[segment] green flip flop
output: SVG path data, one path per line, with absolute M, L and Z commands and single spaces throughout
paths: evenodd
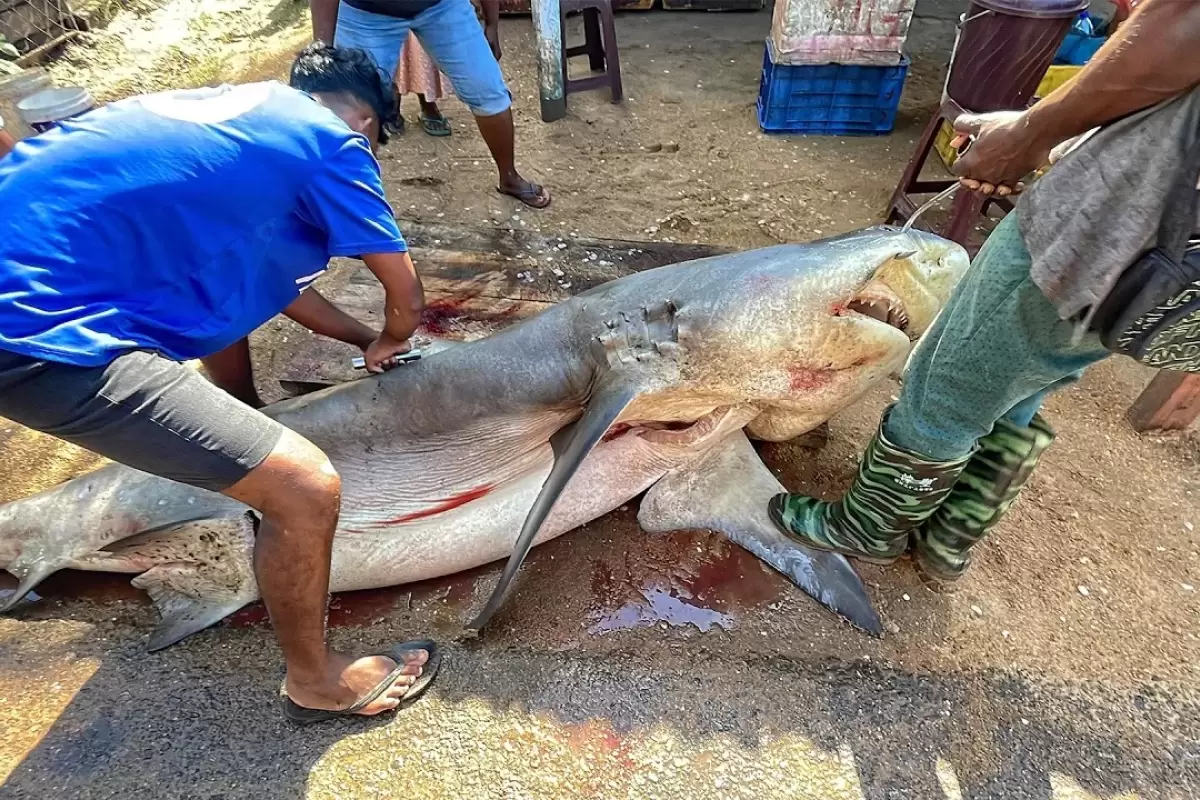
M 425 133 L 431 136 L 438 137 L 443 137 L 450 136 L 452 132 L 449 120 L 443 116 L 437 117 L 429 117 L 422 113 L 419 116 L 419 120 Z

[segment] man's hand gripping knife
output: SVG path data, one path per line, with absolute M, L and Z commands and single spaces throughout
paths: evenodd
M 385 288 L 385 324 L 383 330 L 375 341 L 368 346 L 364 354 L 365 368 L 372 373 L 381 373 L 394 364 L 393 358 L 406 353 L 411 349 L 410 338 L 419 326 L 424 304 L 423 287 L 408 252 L 363 255 L 362 260 Z

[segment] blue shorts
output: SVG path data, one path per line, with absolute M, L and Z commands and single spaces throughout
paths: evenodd
M 511 107 L 511 96 L 470 0 L 442 0 L 409 20 L 366 12 L 340 2 L 334 45 L 363 49 L 372 55 L 389 85 L 394 79 L 402 49 L 411 30 L 437 66 L 449 79 L 455 92 L 476 116 L 491 116 L 502 113 Z

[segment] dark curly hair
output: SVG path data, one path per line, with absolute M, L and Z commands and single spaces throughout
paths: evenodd
M 350 96 L 372 109 L 380 123 L 379 144 L 387 144 L 389 130 L 396 130 L 398 111 L 394 93 L 385 82 L 373 59 L 366 51 L 355 48 L 336 47 L 322 42 L 314 42 L 299 52 L 291 68 L 289 83 L 293 88 L 311 94 L 341 94 Z

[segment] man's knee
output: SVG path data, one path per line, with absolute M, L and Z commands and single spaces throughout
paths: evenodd
M 486 118 L 499 116 L 511 110 L 511 97 L 506 87 L 502 93 L 495 90 L 482 92 L 471 95 L 470 100 L 466 97 L 461 98 L 468 105 L 474 117 Z
M 341 478 L 323 451 L 303 437 L 286 429 L 270 455 L 241 481 L 226 493 L 251 506 L 268 518 L 279 521 L 296 520 L 308 524 L 335 524 L 340 506 Z
M 508 112 L 512 105 L 512 97 L 497 63 L 489 56 L 486 62 L 473 65 L 466 75 L 450 76 L 455 91 L 476 117 L 494 117 Z

